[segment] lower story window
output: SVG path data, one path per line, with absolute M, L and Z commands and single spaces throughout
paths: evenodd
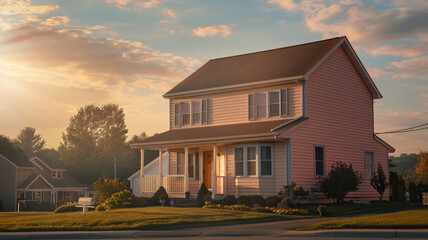
M 261 146 L 260 149 L 260 155 L 261 171 L 261 175 L 264 176 L 272 176 L 272 147 L 270 146 Z
M 188 177 L 190 178 L 194 178 L 195 176 L 195 167 L 194 163 L 195 159 L 194 158 L 194 154 L 192 153 L 188 155 Z
M 322 147 L 316 146 L 314 152 L 315 150 L 315 172 L 317 176 L 322 176 L 324 175 L 325 155 L 324 151 L 324 147 Z
M 370 180 L 373 176 L 375 171 L 374 166 L 374 153 L 372 152 L 365 152 L 365 175 L 367 180 Z
M 184 153 L 179 152 L 178 154 L 177 152 L 177 174 L 179 175 L 183 174 L 183 159 Z

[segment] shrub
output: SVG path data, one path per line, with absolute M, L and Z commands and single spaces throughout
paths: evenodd
M 402 177 L 398 176 L 398 174 L 394 172 L 390 172 L 390 175 L 389 180 L 391 193 L 390 200 L 392 201 L 396 201 L 405 202 L 405 182 Z
M 237 200 L 234 195 L 227 195 L 222 201 L 221 203 L 224 205 L 233 205 L 237 204 Z
M 61 206 L 60 206 L 54 210 L 54 213 L 58 213 L 73 212 L 79 211 L 80 209 L 76 207 L 78 203 L 76 202 L 72 202 L 74 203 L 68 203 Z
M 332 198 L 338 203 L 343 203 L 345 196 L 350 192 L 358 190 L 358 186 L 362 181 L 362 177 L 360 173 L 352 168 L 352 164 L 348 165 L 342 162 L 337 162 L 332 165 L 331 169 L 327 176 L 321 178 L 320 181 L 321 189 L 327 198 Z
M 266 205 L 266 201 L 262 196 L 258 195 L 252 195 L 250 196 L 251 202 L 251 207 L 254 207 L 254 205 L 258 205 L 260 207 L 265 207 Z
M 388 187 L 388 183 L 386 181 L 386 177 L 384 173 L 383 169 L 379 161 L 378 163 L 377 170 L 374 175 L 371 179 L 370 181 L 370 185 L 379 193 L 379 201 L 382 201 L 383 195 L 385 191 Z
M 419 201 L 419 194 L 416 184 L 412 182 L 410 182 L 408 187 L 409 193 L 409 202 L 418 203 Z
M 125 191 L 118 192 L 114 194 L 103 203 L 100 205 L 103 205 L 106 210 L 110 210 L 120 208 L 130 207 L 131 205 L 132 198 L 134 197 L 131 191 L 129 190 L 123 190 Z
M 94 209 L 97 211 L 106 211 L 106 209 L 104 205 L 105 204 L 101 204 L 99 205 Z
M 204 199 L 207 194 L 209 194 L 209 192 L 204 183 L 202 183 L 197 195 L 197 200 L 196 198 L 197 204 L 200 208 L 201 207 L 205 205 L 205 201 Z
M 281 202 L 282 199 L 280 197 L 276 196 L 270 196 L 266 198 L 266 206 L 271 207 L 277 207 L 278 203 Z
M 162 186 L 161 186 L 152 197 L 150 200 L 150 205 L 155 206 L 159 206 L 160 204 L 159 200 L 162 199 L 166 200 L 165 201 L 165 205 L 167 205 L 169 204 L 169 200 L 168 195 L 164 187 Z
M 146 207 L 150 205 L 150 198 L 144 197 L 134 197 L 133 199 L 132 197 L 131 203 L 131 207 L 135 207 L 133 208 L 140 207 Z
M 249 207 L 252 207 L 252 201 L 251 196 L 246 195 L 242 195 L 237 198 L 237 204 L 240 205 L 245 205 Z
M 282 199 L 286 199 L 289 206 L 290 205 L 297 204 L 301 201 L 305 199 L 309 193 L 309 192 L 304 190 L 302 186 L 298 187 L 296 183 L 292 181 L 292 184 L 286 185 L 283 186 L 280 190 L 277 195 Z
M 96 192 L 95 196 L 95 200 L 97 204 L 99 204 L 103 203 L 115 193 L 120 192 L 125 190 L 129 190 L 125 181 L 120 181 L 116 178 L 117 179 L 112 179 L 105 176 L 101 177 L 97 179 L 94 183 L 94 188 Z
M 294 209 L 290 208 L 286 209 L 282 209 L 271 207 L 256 207 L 252 208 L 245 205 L 235 204 L 237 205 L 223 205 L 217 204 L 219 205 L 206 205 L 202 208 L 226 209 L 227 210 L 249 211 L 257 212 L 274 213 L 288 215 L 305 215 L 309 213 L 307 210 L 303 209 Z

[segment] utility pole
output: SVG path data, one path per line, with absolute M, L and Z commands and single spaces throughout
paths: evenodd
M 117 164 L 116 158 L 115 156 L 114 163 L 114 177 L 116 180 L 117 176 L 116 172 L 117 166 L 116 167 Z

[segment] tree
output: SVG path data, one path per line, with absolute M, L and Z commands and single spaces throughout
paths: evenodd
M 95 200 L 97 204 L 104 203 L 106 199 L 110 198 L 113 194 L 126 190 L 129 190 L 126 182 L 125 181 L 121 181 L 116 178 L 116 179 L 109 178 L 105 176 L 102 176 L 102 179 L 100 176 L 94 183 L 94 188 L 96 192 L 95 196 Z
M 70 123 L 62 137 L 63 141 L 59 146 L 60 157 L 74 177 L 84 183 L 91 183 L 100 176 L 105 174 L 113 176 L 115 158 L 118 162 L 123 161 L 129 148 L 126 144 L 126 135 L 128 131 L 125 124 L 123 110 L 116 104 L 99 105 L 91 104 L 79 109 L 77 114 L 70 119 Z
M 362 181 L 362 175 L 358 171 L 353 169 L 352 164 L 348 165 L 342 162 L 337 162 L 331 166 L 331 169 L 327 176 L 321 178 L 320 181 L 321 189 L 327 198 L 332 198 L 338 203 L 343 203 L 345 196 L 350 192 L 358 190 L 358 186 Z
M 418 158 L 419 162 L 416 166 L 415 169 L 415 173 L 417 177 L 417 181 L 420 183 L 424 184 L 428 184 L 428 152 L 425 152 L 421 151 Z
M 24 129 L 20 130 L 20 131 L 17 137 L 17 143 L 20 148 L 29 153 L 33 153 L 41 151 L 45 146 L 46 142 L 41 135 L 42 134 L 35 134 L 36 130 L 35 128 L 29 127 L 25 127 Z
M 378 163 L 377 170 L 372 178 L 371 177 L 370 183 L 373 188 L 379 193 L 379 201 L 382 201 L 383 195 L 385 191 L 388 187 L 388 183 L 386 181 L 386 176 L 380 163 L 379 161 Z

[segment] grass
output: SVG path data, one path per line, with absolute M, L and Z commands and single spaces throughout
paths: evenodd
M 428 229 L 428 209 L 422 209 L 420 210 L 412 210 L 397 212 L 395 213 L 383 214 L 372 216 L 356 217 L 332 221 L 324 222 L 305 227 L 297 230 L 312 230 L 335 229 L 358 229 L 362 228 L 369 229 Z
M 5 231 L 67 231 L 90 230 L 139 230 L 168 229 L 184 227 L 192 227 L 259 222 L 303 218 L 300 216 L 287 216 L 275 214 L 253 212 L 235 211 L 219 209 L 187 208 L 155 207 L 147 207 L 145 208 L 134 208 L 122 209 L 104 212 L 89 211 L 85 217 L 80 212 L 64 213 L 58 214 L 42 212 L 24 212 L 18 213 L 14 212 L 4 213 L 0 213 L 0 232 Z
M 363 213 L 380 210 L 391 209 L 412 209 L 419 208 L 422 206 L 419 204 L 406 203 L 394 202 L 377 202 L 369 204 L 353 204 L 349 203 L 339 204 L 324 204 L 327 208 L 327 212 L 328 216 L 333 217 Z M 308 210 L 310 215 L 318 215 L 317 208 L 320 204 L 311 204 L 307 205 L 299 205 L 295 207 L 299 209 L 304 209 Z

